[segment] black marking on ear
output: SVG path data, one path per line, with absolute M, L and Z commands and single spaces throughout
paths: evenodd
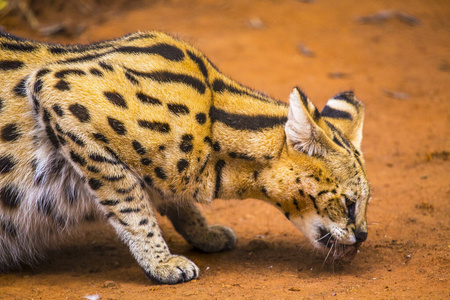
M 64 80 L 59 80 L 55 85 L 54 87 L 61 91 L 68 91 L 70 90 L 70 86 L 68 82 Z
M 353 118 L 351 114 L 345 111 L 335 109 L 327 105 L 323 108 L 321 115 L 324 117 L 332 118 L 337 119 L 342 119 L 353 120 Z
M 116 49 L 116 51 L 121 53 L 136 54 L 155 54 L 159 55 L 168 60 L 175 61 L 180 61 L 184 59 L 184 52 L 180 49 L 172 45 L 163 43 L 145 47 L 127 46 L 123 46 Z
M 195 62 L 202 73 L 206 82 L 208 79 L 208 72 L 204 62 L 200 57 L 196 55 L 192 52 L 188 50 L 187 49 L 187 53 L 191 60 Z
M 224 160 L 218 160 L 215 165 L 216 177 L 215 190 L 214 192 L 215 198 L 218 198 L 219 192 L 220 192 L 222 176 L 223 168 L 224 168 L 226 164 Z
M 24 77 L 13 89 L 14 93 L 18 96 L 25 97 L 27 96 L 26 91 L 26 82 L 28 78 L 29 77 Z
M 140 155 L 145 155 L 146 153 L 146 151 L 144 147 L 137 141 L 133 141 L 132 144 L 133 147 L 136 152 Z
M 73 151 L 71 151 L 70 154 L 70 156 L 72 160 L 73 161 L 78 164 L 82 166 L 85 166 L 86 164 L 86 160 L 81 156 Z
M 79 76 L 86 75 L 86 74 L 83 70 L 77 69 L 64 69 L 66 70 L 62 70 L 55 73 L 54 76 L 59 79 L 65 79 L 65 76 L 71 75 L 75 75 Z
M 142 102 L 146 104 L 158 105 L 162 105 L 162 102 L 159 100 L 155 98 L 140 92 L 139 91 L 136 95 L 138 99 Z
M 115 92 L 103 92 L 104 96 L 113 104 L 119 107 L 127 109 L 128 107 L 126 102 L 124 98 L 119 93 Z
M 354 92 L 352 91 L 346 91 L 342 92 L 333 97 L 333 99 L 337 100 L 341 100 L 346 102 L 352 105 L 358 110 L 359 110 L 359 103 L 354 98 Z
M 4 42 L 0 44 L 2 49 L 11 51 L 20 52 L 32 52 L 38 49 L 37 48 L 37 47 L 33 45 L 29 44 L 19 43 L 12 43 Z
M 24 62 L 17 60 L 0 60 L 0 69 L 1 71 L 16 70 L 22 68 L 25 64 Z
M 4 156 L 0 156 L 0 174 L 4 174 L 8 173 L 13 169 L 16 164 L 16 163 L 12 157 L 8 155 L 2 155 Z
M 303 104 L 307 109 L 308 107 L 308 98 L 304 92 L 298 87 L 296 87 L 296 89 L 298 92 L 300 96 L 300 98 Z
M 142 120 L 138 120 L 138 124 L 140 127 L 148 129 L 162 133 L 169 133 L 170 131 L 170 126 L 168 123 L 164 123 L 155 121 L 154 122 Z
M 91 189 L 96 190 L 97 190 L 102 186 L 103 186 L 102 182 L 94 178 L 90 178 L 92 179 L 89 179 L 88 183 L 91 188 Z
M 178 116 L 181 115 L 186 115 L 190 113 L 190 112 L 189 108 L 185 105 L 181 104 L 168 104 L 168 107 L 169 111 Z
M 127 131 L 125 127 L 123 122 L 120 121 L 111 117 L 107 117 L 108 122 L 110 126 L 117 134 L 122 135 L 126 135 Z
M 252 161 L 256 158 L 248 154 L 244 153 L 234 152 L 230 152 L 229 155 L 231 158 L 244 159 L 242 160 Z
M 278 126 L 283 126 L 287 121 L 287 117 L 282 116 L 278 117 L 277 116 L 257 115 L 253 116 L 230 113 L 218 108 L 211 106 L 209 113 L 210 118 L 212 122 L 220 122 L 231 128 L 238 130 L 244 130 L 257 131 L 261 130 L 268 129 Z
M 317 123 L 321 117 L 321 115 L 316 107 L 314 107 L 313 116 L 312 115 L 314 122 L 316 122 Z
M 206 90 L 206 85 L 200 80 L 192 76 L 186 74 L 182 74 L 174 73 L 166 71 L 144 72 L 137 71 L 127 68 L 128 71 L 137 76 L 146 78 L 162 83 L 181 83 L 190 86 L 196 90 L 201 94 L 204 94 Z
M 0 199 L 3 205 L 4 206 L 10 209 L 14 209 L 18 207 L 20 204 L 19 191 L 16 186 L 9 184 L 10 185 L 3 186 L 0 190 Z
M 2 140 L 6 142 L 12 142 L 18 139 L 22 134 L 20 131 L 20 128 L 14 123 L 10 124 L 8 124 L 4 126 L 1 130 L 1 134 L 0 135 Z
M 94 138 L 104 143 L 108 144 L 109 142 L 109 141 L 103 134 L 99 133 L 93 133 Z

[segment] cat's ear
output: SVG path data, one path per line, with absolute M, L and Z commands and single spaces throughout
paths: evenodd
M 288 143 L 293 146 L 295 150 L 303 152 L 311 156 L 324 155 L 329 147 L 329 143 L 330 141 L 323 129 L 317 124 L 320 120 L 321 116 L 317 109 L 303 93 L 297 88 L 294 89 L 290 95 L 289 102 L 290 103 L 289 108 L 288 119 L 285 126 L 285 130 Z
M 321 113 L 322 118 L 329 124 L 330 124 L 339 130 L 353 145 L 359 152 L 361 149 L 362 133 L 363 129 L 364 115 L 364 105 L 358 100 L 357 100 L 352 91 L 347 91 L 338 94 L 328 101 Z

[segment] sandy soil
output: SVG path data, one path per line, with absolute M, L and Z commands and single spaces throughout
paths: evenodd
M 369 237 L 352 263 L 344 268 L 324 263 L 324 258 L 316 253 L 301 234 L 274 208 L 257 200 L 235 201 L 218 201 L 203 209 L 211 222 L 232 226 L 239 237 L 237 249 L 217 254 L 206 254 L 193 251 L 165 219 L 161 218 L 162 227 L 172 252 L 185 255 L 197 263 L 202 273 L 198 280 L 175 286 L 157 285 L 148 280 L 127 250 L 108 227 L 101 225 L 88 231 L 86 236 L 72 241 L 35 268 L 0 276 L 0 299 L 80 299 L 87 295 L 97 294 L 103 299 L 186 299 L 218 299 L 235 298 L 258 299 L 354 299 L 442 299 L 450 297 L 449 287 L 450 171 L 449 157 L 450 145 L 450 1 L 406 0 L 392 1 L 320 0 L 310 3 L 291 0 L 257 0 L 183 1 L 158 1 L 122 12 L 78 22 L 87 26 L 85 31 L 75 39 L 64 37 L 39 37 L 20 23 L 4 27 L 14 33 L 35 39 L 57 42 L 89 42 L 117 36 L 138 30 L 162 30 L 179 36 L 198 47 L 225 73 L 239 81 L 285 101 L 293 86 L 300 85 L 318 107 L 322 108 L 327 99 L 342 90 L 352 89 L 366 105 L 366 117 L 363 144 L 369 175 L 373 188 L 373 197 L 368 208 Z M 403 12 L 418 18 L 419 24 L 408 18 L 391 18 L 373 23 L 359 23 L 357 19 L 387 9 Z

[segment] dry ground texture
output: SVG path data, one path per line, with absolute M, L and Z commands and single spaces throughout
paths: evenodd
M 119 2 L 77 0 L 72 6 L 61 5 L 61 1 L 52 1 L 50 6 L 35 8 L 34 15 L 39 23 L 33 30 L 16 9 L 2 15 L 1 25 L 12 33 L 34 39 L 53 42 L 84 43 L 112 38 L 138 30 L 160 30 L 177 35 L 201 49 L 223 72 L 238 81 L 286 101 L 293 86 L 299 85 L 320 108 L 337 92 L 352 89 L 367 106 L 363 144 L 373 195 L 368 211 L 369 237 L 352 263 L 344 267 L 333 267 L 314 251 L 303 236 L 274 208 L 260 201 L 218 201 L 203 209 L 211 222 L 232 226 L 239 237 L 237 249 L 215 255 L 194 252 L 165 219 L 161 218 L 162 227 L 171 249 L 194 260 L 201 269 L 200 279 L 174 286 L 157 285 L 147 279 L 124 245 L 119 242 L 110 228 L 103 225 L 90 229 L 85 237 L 72 241 L 35 268 L 0 275 L 0 299 L 81 299 L 86 295 L 98 294 L 103 299 L 225 299 L 230 298 L 265 299 L 449 299 L 450 161 L 450 2 L 446 0 L 409 0 L 387 1 L 327 0 L 305 1 L 283 0 L 248 0 L 142 1 L 124 5 L 125 1 Z

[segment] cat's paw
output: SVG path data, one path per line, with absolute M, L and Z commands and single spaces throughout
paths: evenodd
M 209 227 L 208 231 L 205 231 L 205 235 L 203 236 L 194 243 L 193 244 L 194 247 L 205 252 L 217 252 L 234 249 L 237 241 L 237 237 L 232 229 L 228 227 L 220 225 L 214 225 Z
M 172 255 L 163 261 L 158 263 L 154 269 L 149 271 L 144 271 L 149 278 L 157 282 L 165 284 L 175 284 L 185 282 L 198 278 L 199 274 L 199 269 L 193 262 L 186 258 L 182 256 Z

